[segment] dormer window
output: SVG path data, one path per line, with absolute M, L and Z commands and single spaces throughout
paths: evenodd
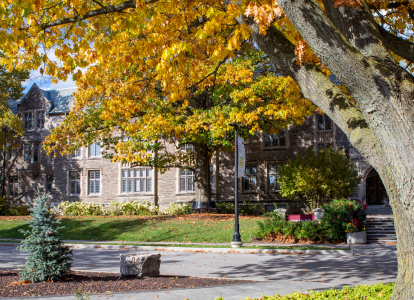
M 25 130 L 29 130 L 32 129 L 32 114 L 31 112 L 27 112 L 23 114 L 24 116 L 24 122 Z
M 281 130 L 279 133 L 275 134 L 265 134 L 265 148 L 282 147 L 286 147 L 286 139 L 285 130 Z
M 37 129 L 44 129 L 45 121 L 45 112 L 43 111 L 40 111 L 36 112 L 36 117 Z

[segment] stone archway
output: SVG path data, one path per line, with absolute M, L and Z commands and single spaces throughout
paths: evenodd
M 366 194 L 366 204 L 371 205 L 382 205 L 389 204 L 389 198 L 387 194 L 386 190 L 381 180 L 379 175 L 373 167 L 368 173 L 365 180 L 366 188 L 365 186 Z

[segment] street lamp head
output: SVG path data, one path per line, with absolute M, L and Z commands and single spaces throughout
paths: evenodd
M 237 125 L 237 123 L 229 123 L 230 126 L 236 127 Z

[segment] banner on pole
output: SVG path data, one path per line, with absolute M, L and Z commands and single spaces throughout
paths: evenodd
M 245 173 L 245 165 L 246 159 L 245 150 L 244 139 L 238 137 L 238 175 L 239 177 L 243 177 Z

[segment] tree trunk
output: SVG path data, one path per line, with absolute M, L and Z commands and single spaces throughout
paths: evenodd
M 195 144 L 195 159 L 194 182 L 195 188 L 196 202 L 206 202 L 211 201 L 211 195 L 210 172 L 210 160 L 211 156 L 209 152 L 206 144 Z
M 291 76 L 299 86 L 304 96 L 324 111 L 344 132 L 353 146 L 357 149 L 378 172 L 387 190 L 393 210 L 398 244 L 398 258 L 399 270 L 392 299 L 414 299 L 414 100 L 414 78 L 396 63 L 385 46 L 389 41 L 384 39 L 373 19 L 371 13 L 364 4 L 357 8 L 348 7 L 335 9 L 330 1 L 325 1 L 327 14 L 312 0 L 277 0 L 280 7 L 317 56 L 346 88 L 357 104 L 350 102 L 347 96 L 343 93 L 313 64 L 297 64 L 297 58 L 294 52 L 295 46 L 279 31 L 272 25 L 264 36 L 260 34 L 258 25 L 252 20 L 244 17 L 237 18 L 238 22 L 247 24 L 253 31 L 252 37 L 260 48 L 271 58 L 276 68 Z

